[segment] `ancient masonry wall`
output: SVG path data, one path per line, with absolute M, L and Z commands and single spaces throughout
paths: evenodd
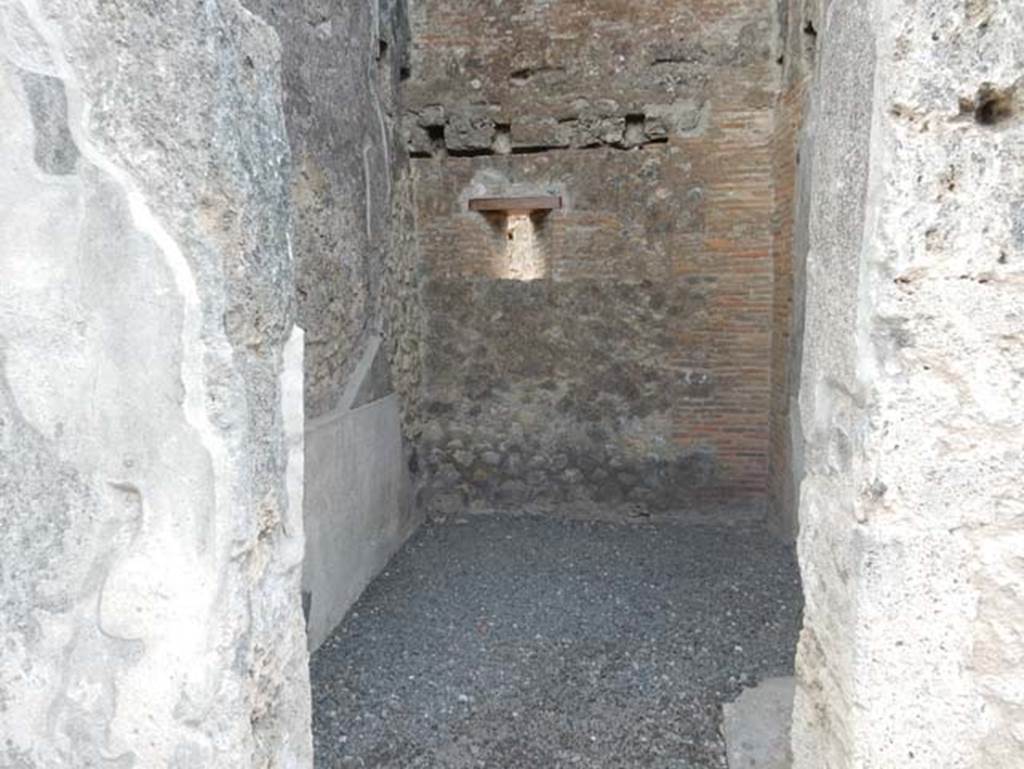
M 192 3 L 110 3 L 97 0 L 16 0 L 0 6 L 0 483 L 0 765 L 7 767 L 310 767 L 309 687 L 299 588 L 302 553 L 302 336 L 294 330 L 294 269 L 289 249 L 288 152 L 280 77 L 280 48 L 272 29 L 233 0 Z
M 413 157 L 418 228 L 425 273 L 424 433 L 419 444 L 423 505 L 437 514 L 472 509 L 556 510 L 601 515 L 648 514 L 735 520 L 761 517 L 767 510 L 773 318 L 774 125 L 780 65 L 776 62 L 774 9 L 761 0 L 705 0 L 681 3 L 562 2 L 430 0 L 415 5 L 413 68 L 406 89 L 408 147 Z M 469 197 L 537 193 L 561 195 L 564 208 L 509 225 L 504 217 L 467 211 Z
M 800 396 L 805 472 L 801 493 L 799 546 L 807 613 L 800 646 L 793 742 L 797 769 L 865 769 L 959 767 L 999 769 L 1019 766 L 1024 750 L 1024 506 L 1020 490 L 1024 461 L 1024 36 L 1024 6 L 1011 0 L 899 3 L 854 0 L 831 3 L 820 22 L 820 68 L 812 106 L 813 146 L 804 346 Z
M 813 125 L 809 107 L 813 74 L 817 61 L 821 0 L 783 0 L 779 3 L 778 58 L 782 76 L 776 106 L 773 145 L 773 173 L 775 181 L 775 202 L 772 221 L 773 278 L 769 471 L 769 524 L 785 539 L 795 538 L 798 528 L 797 515 L 799 486 L 802 473 L 802 437 L 798 411 L 798 398 L 804 315 L 804 274 L 808 245 L 808 215 L 810 180 L 813 155 L 810 146 Z
M 306 503 L 307 552 L 302 585 L 311 649 L 321 644 L 366 585 L 418 524 L 411 489 L 410 463 L 419 387 L 421 322 L 409 165 L 401 137 L 397 90 L 408 65 L 409 29 L 404 0 L 273 2 L 269 0 L 246 0 L 247 5 L 273 25 L 282 40 L 285 108 L 293 158 L 291 197 L 295 215 L 294 238 L 298 318 L 306 333 L 307 384 Z

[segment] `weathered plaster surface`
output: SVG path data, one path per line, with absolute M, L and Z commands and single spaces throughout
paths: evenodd
M 797 768 L 1017 767 L 1024 750 L 1024 511 L 1019 485 L 1024 465 L 1024 334 L 1024 118 L 1021 113 L 1024 55 L 1024 7 L 1009 0 L 902 4 L 862 0 L 831 4 L 820 27 L 823 44 L 817 87 L 803 369 L 800 400 L 807 469 L 801 495 L 800 557 L 807 603 L 800 653 L 793 738 Z
M 770 424 L 770 499 L 768 523 L 785 539 L 795 539 L 798 529 L 799 486 L 802 475 L 802 437 L 798 401 L 803 335 L 805 284 L 804 273 L 809 245 L 809 211 L 813 162 L 814 112 L 809 109 L 812 93 L 812 76 L 816 66 L 822 0 L 779 0 L 777 7 L 779 34 L 777 59 L 783 71 L 775 109 L 774 153 L 775 205 L 773 220 L 772 382 Z
M 301 354 L 290 344 L 286 381 L 283 351 L 293 326 L 293 285 L 287 201 L 288 153 L 281 102 L 278 41 L 268 26 L 231 0 L 194 5 L 16 0 L 0 4 L 0 201 L 0 597 L 0 765 L 14 767 L 304 767 L 310 765 L 308 679 L 298 583 L 303 541 L 298 488 L 285 475 L 300 456 L 294 421 Z
M 307 627 L 311 651 L 324 642 L 371 580 L 418 525 L 420 519 L 413 513 L 411 489 L 405 464 L 400 429 L 401 417 L 398 397 L 394 394 L 309 425 L 306 441 L 309 452 L 320 465 L 307 478 L 307 497 L 311 509 L 321 510 L 324 514 L 307 517 L 307 559 L 304 569 L 303 587 L 307 603 Z

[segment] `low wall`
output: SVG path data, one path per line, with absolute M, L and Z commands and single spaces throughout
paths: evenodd
M 371 580 L 375 577 L 420 522 L 413 508 L 400 431 L 399 398 L 394 394 L 362 406 L 338 411 L 307 425 L 305 521 L 307 540 L 303 580 L 303 593 L 310 650 L 320 647 Z

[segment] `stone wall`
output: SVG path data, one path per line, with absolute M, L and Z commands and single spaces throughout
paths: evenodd
M 296 218 L 294 241 L 299 320 L 307 333 L 307 413 L 310 419 L 321 418 L 339 409 L 366 350 L 384 336 L 389 391 L 400 391 L 408 408 L 414 407 L 418 372 L 415 266 L 409 169 L 400 136 L 397 90 L 407 64 L 409 27 L 404 0 L 349 3 L 338 0 L 304 0 L 286 5 L 265 0 L 246 0 L 246 5 L 273 24 L 282 41 L 286 115 L 294 159 L 291 190 Z
M 773 7 L 762 0 L 697 0 L 669 3 L 426 0 L 415 5 L 412 75 L 406 87 L 407 142 L 414 159 L 418 228 L 424 263 L 427 322 L 424 376 L 424 436 L 419 445 L 426 507 L 440 513 L 471 509 L 537 509 L 599 514 L 708 515 L 722 521 L 762 516 L 768 497 L 769 427 L 773 299 L 774 119 L 778 78 Z M 562 196 L 562 209 L 514 220 L 467 211 L 470 197 L 539 193 Z
M 818 27 L 822 56 L 812 109 L 813 141 L 804 353 L 800 395 L 806 473 L 801 492 L 800 560 L 806 597 L 806 620 L 800 645 L 793 745 L 798 769 L 921 767 L 1016 768 L 1024 754 L 1024 507 L 1020 491 L 1024 428 L 1024 163 L 1024 7 L 1010 0 L 896 2 L 832 2 Z
M 378 0 L 354 3 L 340 0 L 306 0 L 284 4 L 270 0 L 246 0 L 247 5 L 274 25 L 282 41 L 285 106 L 293 159 L 291 194 L 295 215 L 294 240 L 299 321 L 306 331 L 307 388 L 306 524 L 309 535 L 303 587 L 311 648 L 322 642 L 367 584 L 417 524 L 408 471 L 409 437 L 415 418 L 419 382 L 421 329 L 409 168 L 401 138 L 397 90 L 407 63 L 408 24 L 404 0 Z M 368 424 L 381 434 L 367 435 Z
M 779 0 L 779 63 L 782 68 L 782 80 L 776 104 L 773 161 L 775 184 L 775 204 L 772 224 L 773 290 L 769 475 L 770 485 L 769 523 L 785 539 L 796 537 L 799 484 L 802 474 L 802 436 L 798 410 L 798 398 L 803 336 L 804 300 L 804 266 L 807 258 L 809 193 L 813 154 L 811 146 L 813 127 L 809 106 L 812 78 L 817 59 L 821 0 Z
M 301 508 L 301 334 L 293 333 L 294 308 L 287 186 L 289 161 L 280 85 L 280 51 L 273 30 L 232 0 L 186 3 L 114 3 L 97 0 L 9 0 L 0 8 L 0 471 L 0 766 L 22 769 L 49 767 L 309 767 L 309 687 L 299 588 L 303 543 Z

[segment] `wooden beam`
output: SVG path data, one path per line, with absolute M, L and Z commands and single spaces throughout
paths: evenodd
M 477 198 L 469 199 L 469 210 L 483 212 L 509 212 L 524 213 L 538 211 L 548 211 L 562 208 L 562 200 L 560 196 L 524 196 L 522 197 L 499 197 Z

